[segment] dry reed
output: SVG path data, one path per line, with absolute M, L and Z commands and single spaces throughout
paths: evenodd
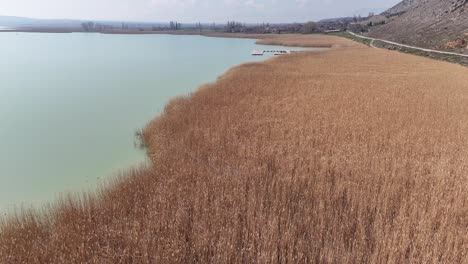
M 204 86 L 191 96 L 177 98 L 168 104 L 163 114 L 150 123 L 143 133 L 153 165 L 131 171 L 97 194 L 62 200 L 42 218 L 33 213 L 12 217 L 0 225 L 0 263 L 462 263 L 468 262 L 468 88 L 468 68 L 395 52 L 369 48 L 340 39 L 344 46 L 327 52 L 290 55 L 261 63 L 249 63 L 230 70 L 215 83 Z

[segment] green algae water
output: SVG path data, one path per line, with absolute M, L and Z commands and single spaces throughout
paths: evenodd
M 67 192 L 78 192 L 95 188 L 100 182 L 120 171 L 146 161 L 144 152 L 135 147 L 135 133 L 161 112 L 170 98 L 192 92 L 201 84 L 213 81 L 231 67 L 244 62 L 262 60 L 269 57 L 254 57 L 249 54 L 254 49 L 274 49 L 278 47 L 254 45 L 255 40 L 243 39 L 209 38 L 198 36 L 70 34 L 9 33 L 0 33 L 0 212 L 4 213 L 18 208 L 42 205 Z

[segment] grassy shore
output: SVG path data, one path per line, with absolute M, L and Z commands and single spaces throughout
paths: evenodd
M 468 66 L 468 58 L 460 56 L 446 54 L 442 54 L 430 52 L 423 51 L 415 49 L 402 47 L 386 43 L 379 41 L 375 41 L 374 46 L 391 50 L 395 50 L 397 51 L 415 55 L 422 56 L 437 60 L 445 61 L 453 63 L 456 63 L 461 65 Z
M 327 35 L 337 36 L 350 39 L 357 42 L 364 44 L 364 45 L 371 46 L 371 40 L 357 37 L 351 34 L 346 31 L 339 31 L 341 32 L 337 32 L 327 33 Z
M 299 45 L 327 44 L 333 48 L 327 52 L 294 54 L 259 63 L 249 63 L 233 68 L 212 84 L 205 85 L 192 95 L 172 100 L 161 115 L 148 124 L 142 135 L 153 164 L 127 172 L 96 194 L 62 200 L 41 215 L 34 212 L 12 217 L 0 224 L 0 263 L 360 263 L 466 263 L 468 259 L 468 132 L 468 69 L 461 66 L 396 52 L 370 48 L 343 38 L 316 35 L 297 38 L 280 37 L 260 40 L 264 43 Z

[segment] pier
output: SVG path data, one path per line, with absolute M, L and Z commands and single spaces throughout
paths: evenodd
M 274 53 L 274 55 L 282 55 L 289 54 L 292 52 L 289 50 L 256 50 L 252 51 L 251 55 L 256 56 L 262 56 L 266 53 Z

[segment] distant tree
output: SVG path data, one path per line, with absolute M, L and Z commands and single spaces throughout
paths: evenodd
M 91 32 L 95 30 L 95 23 L 90 21 L 91 22 L 85 22 L 81 24 L 82 27 L 85 32 Z
M 228 21 L 226 25 L 225 31 L 227 32 L 234 33 L 241 32 L 245 27 L 242 23 L 234 21 Z
M 170 26 L 169 26 L 171 30 L 177 30 L 181 28 L 182 24 L 181 24 L 176 21 L 170 21 Z
M 100 24 L 96 24 L 94 27 L 94 31 L 99 32 L 103 31 L 104 26 Z
M 313 33 L 317 31 L 317 25 L 316 23 L 311 21 L 312 22 L 309 22 L 305 24 L 303 29 L 303 33 L 308 34 Z

